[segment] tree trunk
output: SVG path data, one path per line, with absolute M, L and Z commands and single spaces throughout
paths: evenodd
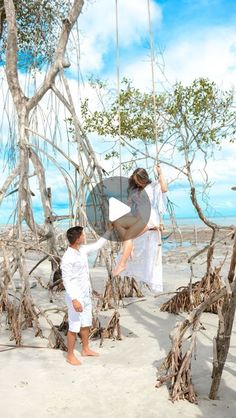
M 226 295 L 222 309 L 222 318 L 220 318 L 217 336 L 214 343 L 215 345 L 215 359 L 213 360 L 212 383 L 209 395 L 210 399 L 216 399 L 221 380 L 222 374 L 227 357 L 230 345 L 231 336 L 235 313 L 236 307 L 236 280 L 235 277 L 232 286 L 232 295 Z M 236 236 L 235 239 L 231 261 L 230 272 L 231 277 L 234 277 L 235 273 L 236 255 Z

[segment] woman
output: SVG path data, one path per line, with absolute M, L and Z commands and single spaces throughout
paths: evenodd
M 149 178 L 147 171 L 142 168 L 138 168 L 134 171 L 129 180 L 129 191 L 131 206 L 131 215 L 126 215 L 114 222 L 114 226 L 118 231 L 124 242 L 124 248 L 123 253 L 118 264 L 112 272 L 113 276 L 119 275 L 126 267 L 126 263 L 132 252 L 132 239 L 137 237 L 149 230 L 157 229 L 162 230 L 163 228 L 162 219 L 162 215 L 164 211 L 164 206 L 162 194 L 163 193 L 167 192 L 167 186 L 159 164 L 156 167 L 156 171 L 159 177 L 157 181 L 152 182 Z M 150 213 L 149 219 L 147 219 L 147 212 L 148 208 Z M 147 206 L 147 197 L 149 201 Z M 142 193 L 143 190 L 146 193 Z

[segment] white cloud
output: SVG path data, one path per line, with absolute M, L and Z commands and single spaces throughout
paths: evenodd
M 212 27 L 202 30 L 192 32 L 191 37 L 183 32 L 178 38 L 171 41 L 166 45 L 163 55 L 159 60 L 161 71 L 156 66 L 155 71 L 156 91 L 161 90 L 169 85 L 166 80 L 171 84 L 181 80 L 185 85 L 190 83 L 196 78 L 205 77 L 215 81 L 222 89 L 235 87 L 236 77 L 236 33 L 234 27 L 220 26 L 218 27 Z M 124 65 L 122 73 L 133 80 L 135 85 L 143 90 L 151 89 L 151 68 L 149 52 L 140 55 L 140 51 L 132 62 Z M 162 72 L 164 66 L 164 77 Z
M 211 159 L 208 161 L 207 170 L 209 176 L 213 181 L 230 185 L 232 185 L 236 184 L 236 172 L 235 165 L 236 149 L 236 144 L 232 144 L 232 152 L 231 156 L 226 156 L 222 150 L 222 154 L 216 153 L 216 157 L 215 160 Z
M 102 70 L 104 65 L 104 55 L 112 52 L 115 62 L 116 24 L 115 1 L 109 0 L 101 0 L 90 3 L 88 3 L 79 19 L 79 25 L 80 37 L 79 37 L 81 56 L 80 64 L 83 72 L 89 71 Z M 147 4 L 146 0 L 119 0 L 118 4 L 119 38 L 119 43 L 121 48 L 128 48 L 132 46 L 140 44 L 148 32 L 148 19 Z M 162 14 L 160 6 L 152 0 L 150 1 L 152 20 L 156 27 L 160 26 L 162 18 Z M 76 35 L 74 30 L 74 37 Z
M 207 77 L 215 81 L 221 86 L 225 88 L 229 88 L 235 85 L 236 75 L 236 36 L 235 27 L 219 26 L 193 32 L 191 38 L 184 37 L 184 34 L 176 40 L 172 41 L 167 47 L 165 51 L 166 74 L 168 79 L 172 82 L 181 80 L 185 83 L 190 83 L 194 78 L 203 77 Z

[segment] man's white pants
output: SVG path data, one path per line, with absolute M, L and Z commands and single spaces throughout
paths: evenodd
M 83 312 L 77 312 L 74 308 L 71 300 L 67 294 L 66 296 L 66 302 L 68 309 L 68 315 L 69 331 L 79 333 L 81 327 L 90 327 L 92 324 L 92 307 L 91 298 L 87 296 L 87 297 L 81 299 L 78 299 L 81 304 L 83 308 Z

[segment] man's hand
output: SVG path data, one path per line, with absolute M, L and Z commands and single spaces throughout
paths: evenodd
M 163 232 L 165 229 L 164 224 L 160 224 L 159 227 L 160 232 Z
M 109 221 L 106 226 L 107 231 L 112 231 L 114 228 L 113 223 Z
M 76 299 L 75 299 L 71 301 L 73 302 L 72 303 L 74 308 L 76 312 L 82 312 L 83 310 L 82 304 Z

